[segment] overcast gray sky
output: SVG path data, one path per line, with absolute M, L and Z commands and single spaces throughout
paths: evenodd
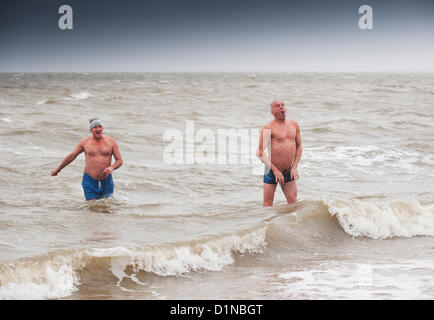
M 399 71 L 434 71 L 434 1 L 424 0 L 387 0 L 375 1 L 355 0 L 305 1 L 273 0 L 141 0 L 38 0 L 2 0 L 0 4 L 0 72 L 105 71 L 150 72 L 243 71 L 250 72 L 273 71 Z M 73 10 L 73 30 L 60 30 L 58 23 L 60 16 L 58 9 L 63 4 L 69 4 Z M 358 23 L 360 16 L 358 9 L 365 4 L 372 6 L 374 30 L 360 30 Z

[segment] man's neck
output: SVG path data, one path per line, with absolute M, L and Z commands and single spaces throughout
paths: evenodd
M 285 123 L 286 119 L 286 118 L 281 119 L 277 118 L 273 119 L 276 121 L 274 122 L 281 123 Z
M 92 136 L 92 138 L 95 142 L 99 142 L 103 140 L 104 136 L 102 134 L 101 137 L 98 137 Z

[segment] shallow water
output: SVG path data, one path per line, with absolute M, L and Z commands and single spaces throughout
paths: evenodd
M 203 73 L 191 74 L 125 73 L 67 74 L 12 74 L 0 74 L 0 173 L 0 299 L 403 299 L 432 299 L 434 290 L 434 193 L 433 98 L 434 76 L 430 74 L 331 74 L 323 73 L 257 74 Z M 274 208 L 262 208 L 262 166 L 255 156 L 260 130 L 272 118 L 267 105 L 276 97 L 286 102 L 287 116 L 300 123 L 304 154 L 299 164 L 298 203 L 288 205 L 281 191 L 277 189 Z M 112 199 L 85 202 L 81 185 L 85 157 L 81 155 L 55 178 L 49 174 L 88 132 L 87 118 L 99 114 L 104 124 L 104 132 L 117 140 L 125 164 L 114 173 L 115 193 Z M 239 138 L 225 139 L 229 129 Z

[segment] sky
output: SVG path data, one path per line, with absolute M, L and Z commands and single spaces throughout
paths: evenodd
M 434 72 L 434 1 L 430 0 L 305 0 L 301 1 L 279 0 L 58 0 L 1 0 L 0 5 L 0 72 Z M 63 14 L 59 14 L 59 7 L 66 4 L 72 8 L 73 30 L 61 30 L 58 23 Z M 362 5 L 371 5 L 373 29 L 360 29 L 358 20 L 364 15 L 358 12 Z

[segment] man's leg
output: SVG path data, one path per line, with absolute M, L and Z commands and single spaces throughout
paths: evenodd
M 97 181 L 93 179 L 85 173 L 84 172 L 82 182 L 82 186 L 84 194 L 86 200 L 95 200 L 101 197 L 99 195 L 98 192 L 98 183 Z
M 294 181 L 290 181 L 281 186 L 282 188 L 282 190 L 287 200 L 288 204 L 292 203 L 297 201 L 297 189 L 296 182 Z
M 109 198 L 113 196 L 114 188 L 114 184 L 112 176 L 112 174 L 110 174 L 107 178 L 103 180 L 101 184 L 102 186 L 101 190 L 102 196 L 102 198 Z
M 277 184 L 272 184 L 264 183 L 263 194 L 263 205 L 264 207 L 271 206 L 273 205 L 274 197 L 275 192 Z

